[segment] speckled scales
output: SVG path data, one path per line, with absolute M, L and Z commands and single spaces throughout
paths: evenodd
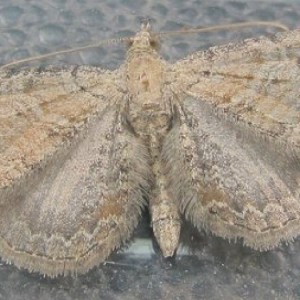
M 6 139 L 15 141 L 8 146 L 5 142 L 1 154 L 1 175 L 2 179 L 0 221 L 0 247 L 2 257 L 8 261 L 12 261 L 17 265 L 52 276 L 85 272 L 96 264 L 105 260 L 110 253 L 128 239 L 137 223 L 140 212 L 144 204 L 143 195 L 151 183 L 147 158 L 147 151 L 127 129 L 121 113 L 122 105 L 118 93 L 114 97 L 111 89 L 111 99 L 102 99 L 103 86 L 108 87 L 101 80 L 99 69 L 95 78 L 95 70 L 82 68 L 69 70 L 52 69 L 40 70 L 30 70 L 29 74 L 15 75 L 13 91 L 10 95 L 10 115 L 1 119 L 3 125 L 10 121 L 20 126 L 13 137 L 7 130 L 3 130 Z M 32 93 L 24 89 L 28 82 L 33 89 Z M 95 83 L 101 88 L 99 94 L 93 87 Z M 84 88 L 79 84 L 80 80 L 84 80 Z M 23 115 L 20 111 L 26 109 L 28 113 Z M 34 114 L 36 118 L 28 117 L 29 113 Z M 5 99 L 3 106 L 8 103 Z M 53 87 L 49 83 L 53 80 Z M 65 82 L 62 78 L 68 78 Z
M 51 68 L 1 72 L 0 84 L 0 255 L 18 266 L 49 275 L 84 273 L 107 258 L 109 254 L 129 238 L 137 224 L 141 209 L 148 202 L 154 234 L 164 256 L 172 256 L 177 250 L 182 216 L 191 221 L 196 227 L 230 239 L 243 238 L 245 244 L 259 250 L 272 249 L 282 241 L 290 241 L 300 233 L 300 31 L 290 31 L 270 38 L 250 39 L 241 43 L 212 48 L 204 52 L 198 52 L 172 65 L 162 60 L 156 51 L 157 35 L 151 32 L 148 25 L 143 25 L 141 30 L 131 40 L 125 63 L 117 70 L 112 72 L 92 67 Z
M 247 40 L 242 43 L 212 48 L 205 52 L 196 53 L 172 66 L 175 75 L 172 83 L 175 93 L 180 95 L 181 119 L 177 129 L 173 128 L 167 141 L 169 145 L 165 155 L 171 157 L 174 152 L 170 173 L 170 182 L 183 213 L 200 229 L 204 228 L 220 236 L 231 238 L 243 237 L 245 244 L 260 250 L 270 249 L 278 245 L 280 241 L 291 239 L 299 234 L 300 224 L 300 93 L 300 30 L 279 34 L 271 39 L 264 38 Z

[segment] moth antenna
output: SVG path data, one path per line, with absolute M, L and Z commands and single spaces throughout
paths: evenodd
M 185 29 L 177 31 L 173 31 L 161 32 L 156 35 L 159 37 L 165 35 L 173 35 L 191 33 L 211 32 L 224 30 L 231 29 L 237 29 L 247 27 L 256 26 L 273 27 L 285 31 L 290 29 L 286 26 L 278 22 L 273 22 L 255 21 L 253 22 L 249 22 L 235 23 L 223 25 L 219 25 L 205 28 Z M 9 63 L 4 65 L 0 66 L 0 70 L 13 66 L 21 64 L 35 61 L 42 60 L 56 56 L 56 55 L 67 54 L 89 49 L 96 48 L 103 45 L 108 45 L 122 43 L 130 43 L 131 37 L 125 37 L 123 38 L 119 38 L 104 40 L 91 45 L 69 49 L 57 51 L 50 53 L 36 56 L 15 61 Z M 151 30 L 151 25 L 149 20 L 142 22 L 141 27 L 142 30 Z
M 8 63 L 4 65 L 0 66 L 0 70 L 16 65 L 18 65 L 24 63 L 32 62 L 34 61 L 47 59 L 53 57 L 57 55 L 73 53 L 76 52 L 89 49 L 96 48 L 103 45 L 107 45 L 123 43 L 130 41 L 130 37 L 126 37 L 122 38 L 118 38 L 105 40 L 90 45 L 69 49 L 57 51 L 46 54 L 36 56 L 22 59 Z
M 229 30 L 234 29 L 238 29 L 248 27 L 272 27 L 277 28 L 283 31 L 288 31 L 289 29 L 288 27 L 283 24 L 278 22 L 257 21 L 253 21 L 251 22 L 246 22 L 234 23 L 218 25 L 204 28 L 196 28 L 186 29 L 175 31 L 160 32 L 159 34 L 160 36 L 165 35 L 174 35 L 181 34 L 194 33 L 211 32 Z

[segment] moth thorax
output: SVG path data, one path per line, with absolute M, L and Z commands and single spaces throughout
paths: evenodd
M 172 118 L 172 114 L 171 107 L 165 103 L 159 103 L 143 103 L 139 105 L 136 103 L 131 103 L 129 112 L 128 119 L 135 132 L 142 137 L 146 138 L 147 140 L 147 136 L 157 135 L 157 136 L 162 138 L 166 135 L 169 130 L 171 126 Z

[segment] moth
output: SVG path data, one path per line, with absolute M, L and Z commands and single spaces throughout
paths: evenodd
M 105 260 L 113 250 L 118 248 L 130 238 L 138 223 L 141 212 L 145 206 L 149 207 L 154 234 L 165 258 L 174 254 L 178 246 L 182 218 L 187 219 L 198 228 L 228 239 L 242 238 L 246 245 L 258 250 L 267 250 L 278 246 L 281 241 L 289 241 L 300 234 L 300 30 L 288 31 L 269 38 L 249 39 L 239 43 L 215 47 L 195 53 L 173 64 L 164 61 L 157 52 L 157 36 L 146 23 L 131 40 L 125 62 L 114 72 L 91 66 L 53 67 L 5 70 L 0 75 L 0 254 L 3 259 L 23 268 L 50 276 L 84 273 Z

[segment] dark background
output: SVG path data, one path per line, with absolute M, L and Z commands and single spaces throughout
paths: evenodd
M 0 299 L 170 299 L 300 299 L 300 239 L 269 252 L 261 253 L 243 246 L 241 241 L 234 243 L 202 233 L 198 233 L 186 223 L 182 235 L 182 245 L 175 261 L 164 261 L 153 244 L 146 212 L 129 247 L 112 255 L 107 264 L 92 269 L 89 273 L 73 278 L 60 277 L 52 279 L 7 265 L 3 261 L 0 265 Z M 141 20 L 145 18 L 151 18 L 154 31 L 161 31 L 213 25 L 234 22 L 255 20 L 280 21 L 292 28 L 297 28 L 300 24 L 300 2 L 292 1 L 191 1 L 172 0 L 152 1 L 121 0 L 117 1 L 75 0 L 54 0 L 50 1 L 26 0 L 2 1 L 0 3 L 0 63 L 5 63 L 22 58 L 85 45 L 106 39 L 131 35 L 139 29 Z M 263 34 L 267 35 L 277 30 L 249 28 L 244 30 L 181 36 L 170 36 L 163 39 L 161 51 L 162 56 L 169 61 L 175 61 L 190 53 L 214 45 L 231 42 Z M 116 69 L 124 59 L 126 47 L 122 44 L 107 46 L 91 50 L 53 58 L 45 63 L 68 64 L 96 64 L 106 68 Z

